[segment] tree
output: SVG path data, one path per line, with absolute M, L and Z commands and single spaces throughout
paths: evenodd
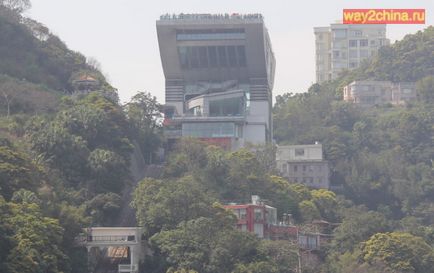
M 22 189 L 35 190 L 37 186 L 42 182 L 39 179 L 41 175 L 40 171 L 34 166 L 26 154 L 16 149 L 8 139 L 0 139 L 0 177 L 1 193 L 5 198 L 10 199 L 15 191 Z
M 124 110 L 132 127 L 137 133 L 140 140 L 140 146 L 143 154 L 148 163 L 152 163 L 152 155 L 160 145 L 160 131 L 162 124 L 162 105 L 158 103 L 156 97 L 151 95 L 151 93 L 139 92 L 131 98 L 130 102 L 124 105 Z
M 387 265 L 390 269 L 405 272 L 426 273 L 431 272 L 434 265 L 434 255 L 432 247 L 427 244 L 422 238 L 411 235 L 412 234 L 397 232 L 393 232 L 389 233 L 378 233 L 374 235 L 367 241 L 363 244 L 361 256 L 364 261 L 370 263 L 379 261 Z
M 43 216 L 39 208 L 36 204 L 10 204 L 9 209 L 9 218 L 6 220 L 12 231 L 11 237 L 13 244 L 6 261 L 6 268 L 8 273 L 36 273 L 40 272 L 55 273 L 59 273 L 68 269 L 68 259 L 59 247 L 62 241 L 63 230 L 59 225 L 57 220 Z
M 19 13 L 21 13 L 26 10 L 27 10 L 31 7 L 31 3 L 30 0 L 0 0 L 0 6 L 3 6 Z
M 131 204 L 136 211 L 137 222 L 144 228 L 144 234 L 149 237 L 163 229 L 171 229 L 176 227 L 179 223 L 184 222 L 201 217 L 206 217 L 211 215 L 213 210 L 212 205 L 215 199 L 210 194 L 206 193 L 202 186 L 190 176 L 187 176 L 176 180 L 159 180 L 147 178 L 140 182 L 133 194 L 133 200 Z
M 235 230 L 230 226 L 222 226 L 218 217 L 214 218 L 208 218 L 200 217 L 181 224 L 176 229 L 163 231 L 153 236 L 151 241 L 158 246 L 162 253 L 166 255 L 169 262 L 177 268 L 187 269 L 205 273 L 217 272 L 230 273 L 234 268 L 235 264 L 250 262 L 256 257 L 256 251 L 259 241 L 254 235 L 248 233 Z
M 423 78 L 419 80 L 416 84 L 417 95 L 419 100 L 426 103 L 430 103 L 434 101 L 434 76 L 430 75 Z
M 332 248 L 338 252 L 343 253 L 346 251 L 352 251 L 357 245 L 357 244 L 366 240 L 371 236 L 377 233 L 390 231 L 392 228 L 388 221 L 383 215 L 378 212 L 372 211 L 367 211 L 366 208 L 360 207 L 353 207 L 348 209 L 344 213 L 342 223 L 335 229 L 334 236 L 332 243 Z

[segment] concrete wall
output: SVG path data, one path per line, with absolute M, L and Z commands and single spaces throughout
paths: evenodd
M 276 159 L 279 160 L 285 161 L 316 160 L 323 160 L 322 144 L 315 144 L 313 145 L 300 145 L 278 146 L 277 148 Z M 300 151 L 303 151 L 303 154 L 300 154 Z

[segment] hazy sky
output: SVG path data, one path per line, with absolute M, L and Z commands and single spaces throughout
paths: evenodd
M 73 50 L 78 51 L 88 57 L 94 57 L 102 64 L 102 68 L 112 85 L 118 89 L 121 100 L 125 101 L 138 91 L 148 91 L 157 97 L 160 102 L 164 102 L 164 78 L 159 54 L 155 22 L 162 13 L 263 13 L 270 35 L 277 62 L 274 95 L 290 92 L 304 92 L 314 81 L 315 74 L 313 26 L 326 26 L 342 17 L 342 8 L 426 8 L 426 25 L 388 25 L 387 36 L 393 41 L 400 39 L 405 35 L 434 24 L 434 0 L 320 0 L 316 1 L 308 0 L 171 0 L 31 0 L 33 7 L 26 14 L 49 27 L 53 33 L 59 36 Z

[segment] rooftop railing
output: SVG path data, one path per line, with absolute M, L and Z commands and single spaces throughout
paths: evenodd
M 231 14 L 225 13 L 227 14 L 186 14 L 180 13 L 182 14 L 168 14 L 162 15 L 160 16 L 160 20 L 229 20 L 233 19 L 240 20 L 262 20 L 263 16 L 262 15 L 258 13 L 252 14 L 236 14 L 238 13 Z

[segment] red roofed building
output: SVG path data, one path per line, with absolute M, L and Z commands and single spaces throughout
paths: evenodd
M 259 196 L 252 196 L 252 203 L 248 204 L 230 204 L 223 207 L 232 210 L 238 219 L 237 226 L 238 229 L 256 234 L 259 238 L 274 239 L 272 240 L 284 239 L 291 240 L 289 239 L 297 240 L 298 228 L 295 226 L 277 222 L 277 212 L 276 208 L 266 205 L 260 200 Z

